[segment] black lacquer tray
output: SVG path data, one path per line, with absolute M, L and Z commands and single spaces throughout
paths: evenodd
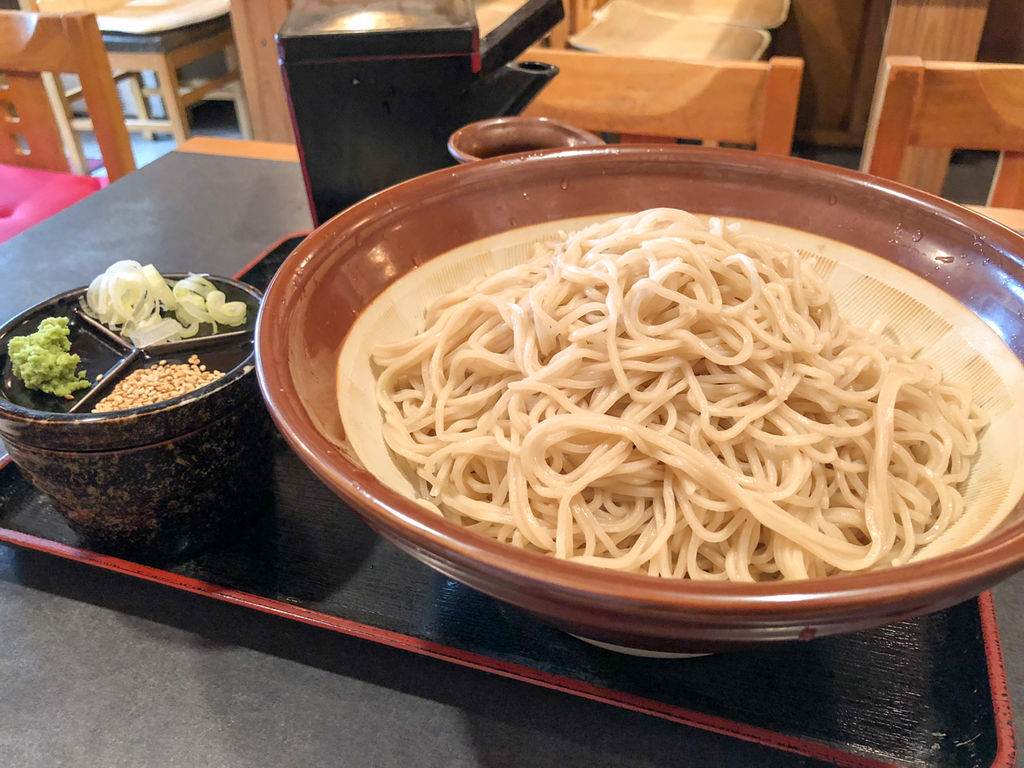
M 160 568 L 84 551 L 51 503 L 21 478 L 15 466 L 0 464 L 0 540 L 381 643 L 612 704 L 804 756 L 847 766 L 1015 766 L 1013 722 L 990 594 L 945 611 L 871 631 L 760 650 L 679 660 L 643 659 L 602 650 L 539 623 L 523 613 L 441 576 L 382 540 L 304 468 L 279 437 L 266 470 L 273 493 L 242 540 L 175 567 Z M 240 276 L 261 290 L 300 238 L 289 238 L 273 248 Z

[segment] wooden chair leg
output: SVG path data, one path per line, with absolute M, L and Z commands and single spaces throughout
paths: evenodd
M 1015 208 L 1024 207 L 1024 152 L 1015 152 L 1005 151 L 1000 154 L 993 183 L 991 187 L 987 205 L 998 207 Z
M 235 108 L 236 116 L 242 138 L 246 140 L 251 140 L 253 136 L 248 104 L 243 85 L 240 79 L 230 86 L 234 94 L 233 103 Z
M 90 171 L 79 133 L 72 127 L 70 106 L 66 98 L 63 85 L 60 81 L 59 76 L 52 73 L 43 73 L 43 84 L 52 108 L 59 133 L 69 160 L 69 165 L 72 173 L 80 175 L 88 175 Z
M 132 73 L 128 78 L 129 90 L 139 120 L 149 120 L 150 116 L 147 101 L 142 89 L 141 77 L 141 73 Z M 152 141 L 156 139 L 156 134 L 152 131 L 142 131 L 141 134 L 145 139 Z
M 236 48 L 233 44 L 224 49 L 224 56 L 228 70 L 238 72 L 238 79 L 227 88 L 232 95 L 232 99 L 240 132 L 243 139 L 251 140 L 253 136 L 247 98 L 241 76 Z
M 174 67 L 167 58 L 162 58 L 156 62 L 157 67 L 155 71 L 158 82 L 158 87 L 168 118 L 171 122 L 172 134 L 177 144 L 181 144 L 188 140 L 190 133 L 187 111 L 181 102 L 178 76 Z
M 564 49 L 569 47 L 568 40 L 570 28 L 570 20 L 567 15 L 562 22 L 558 23 L 549 33 L 547 38 L 548 48 Z

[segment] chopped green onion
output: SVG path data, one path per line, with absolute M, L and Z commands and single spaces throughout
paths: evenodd
M 247 307 L 242 301 L 227 302 L 223 292 L 204 276 L 193 273 L 171 285 L 151 264 L 143 266 L 138 261 L 122 260 L 112 265 L 89 284 L 82 302 L 86 312 L 113 330 L 127 337 L 137 346 L 145 347 L 195 336 L 203 323 L 211 323 L 216 334 L 218 323 L 234 327 L 245 323 Z M 164 318 L 162 311 L 173 312 L 176 318 Z

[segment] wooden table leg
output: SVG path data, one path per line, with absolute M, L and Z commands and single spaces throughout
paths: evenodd
M 972 61 L 976 59 L 990 0 L 893 0 L 889 15 L 882 56 L 895 55 L 915 55 L 927 60 L 951 60 Z M 948 165 L 950 152 L 943 149 L 912 148 L 906 153 L 901 180 L 910 185 L 935 194 L 940 194 Z M 872 125 L 880 108 L 879 98 L 881 79 L 884 67 L 880 65 L 862 161 L 862 171 L 869 153 L 867 149 L 873 141 Z

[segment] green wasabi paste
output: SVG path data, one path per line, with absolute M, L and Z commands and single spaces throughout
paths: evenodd
M 80 361 L 79 355 L 69 353 L 70 347 L 68 321 L 67 317 L 52 317 L 43 319 L 34 333 L 9 339 L 8 353 L 12 363 L 13 374 L 22 380 L 26 387 L 69 399 L 73 392 L 91 386 L 84 371 L 76 371 Z

